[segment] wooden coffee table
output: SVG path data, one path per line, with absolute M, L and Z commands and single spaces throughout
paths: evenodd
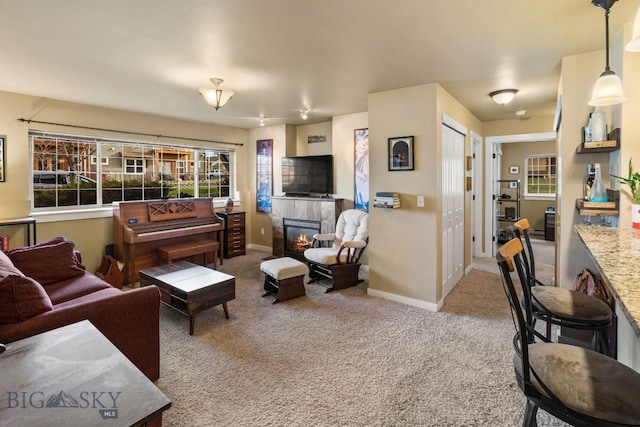
M 140 271 L 140 286 L 155 285 L 160 289 L 162 302 L 180 312 L 189 316 L 190 320 L 190 335 L 194 334 L 195 314 L 215 306 L 222 304 L 226 318 L 230 319 L 227 305 L 228 301 L 235 299 L 235 277 L 215 270 L 185 261 L 151 268 Z

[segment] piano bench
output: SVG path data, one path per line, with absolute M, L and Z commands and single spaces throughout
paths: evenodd
M 220 246 L 218 241 L 204 239 L 206 240 L 199 240 L 189 241 L 158 247 L 157 252 L 159 264 L 171 264 L 174 260 L 202 254 L 204 258 L 203 266 L 206 262 L 206 253 L 212 253 L 214 269 L 217 269 L 217 262 Z

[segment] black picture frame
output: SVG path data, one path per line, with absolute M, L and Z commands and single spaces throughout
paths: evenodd
M 397 171 L 414 170 L 414 136 L 405 136 L 399 137 L 388 138 L 388 171 Z

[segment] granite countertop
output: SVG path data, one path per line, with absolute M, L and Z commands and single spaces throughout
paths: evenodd
M 577 225 L 575 229 L 579 237 L 588 249 L 597 265 L 604 280 L 614 295 L 621 309 L 625 314 L 636 333 L 640 338 L 640 230 L 627 228 L 623 229 L 608 227 Z

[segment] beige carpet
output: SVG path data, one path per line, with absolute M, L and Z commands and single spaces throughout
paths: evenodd
M 535 258 L 536 274 L 536 278 L 545 284 L 551 284 L 555 279 L 555 242 L 536 238 L 532 238 L 531 242 Z M 498 274 L 499 272 L 496 262 L 494 258 L 475 258 L 473 267 Z
M 317 284 L 306 285 L 307 296 L 274 305 L 271 298 L 262 298 L 262 275 L 258 268 L 260 260 L 269 253 L 249 250 L 246 256 L 226 260 L 220 269 L 236 276 L 236 299 L 229 303 L 231 319 L 226 321 L 221 306 L 197 315 L 195 336 L 188 336 L 188 318 L 164 306 L 161 311 L 161 377 L 157 384 L 172 401 L 172 407 L 164 415 L 165 426 L 521 426 L 525 400 L 514 381 L 511 340 L 514 330 L 498 274 L 475 269 L 461 281 L 447 298 L 443 310 L 435 313 L 366 295 L 366 284 L 328 294 Z M 542 412 L 538 418 L 541 425 L 563 425 Z

